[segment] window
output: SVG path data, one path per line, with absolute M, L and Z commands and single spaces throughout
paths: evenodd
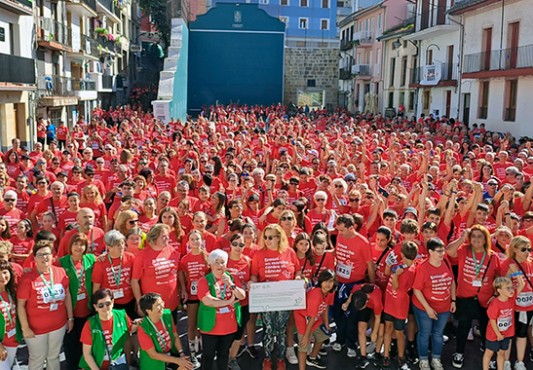
M 428 111 L 430 106 L 431 94 L 432 93 L 428 90 L 425 90 L 423 94 L 423 103 L 422 101 L 423 110 Z
M 308 0 L 300 0 L 300 7 L 308 7 Z
M 399 103 L 399 105 L 404 105 L 405 107 L 405 92 L 400 92 Z
M 329 30 L 329 19 L 321 19 L 320 26 L 321 24 L 321 30 Z
M 299 29 L 308 29 L 308 18 L 299 18 Z
M 288 6 L 289 4 L 289 0 L 280 0 L 280 5 L 283 6 Z
M 316 87 L 316 80 L 314 79 L 308 79 L 307 82 L 307 87 Z
M 329 8 L 329 0 L 322 0 L 321 5 L 322 8 L 327 8 L 325 9 Z
M 518 80 L 508 80 L 505 84 L 505 99 L 504 114 L 504 118 L 503 116 L 504 121 L 509 121 L 514 122 L 516 118 L 516 109 L 518 85 Z
M 407 75 L 407 56 L 403 56 L 405 57 L 402 57 L 401 68 L 401 75 L 400 86 L 405 86 L 406 79 Z M 403 100 L 402 103 L 403 105 Z
M 395 76 L 396 60 L 395 58 L 391 58 L 390 71 L 390 79 L 389 86 L 394 86 Z
M 415 100 L 415 92 L 409 92 L 409 103 L 408 107 L 409 111 L 413 111 L 414 110 Z
M 488 115 L 489 90 L 490 86 L 490 82 L 488 81 L 484 81 L 480 82 L 480 95 L 479 99 L 478 116 L 479 119 L 486 119 Z
M 388 108 L 394 108 L 394 92 L 389 92 L 388 103 Z

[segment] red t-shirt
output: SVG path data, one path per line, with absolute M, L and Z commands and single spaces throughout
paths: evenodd
M 104 252 L 106 247 L 104 242 L 104 238 L 105 232 L 101 229 L 97 227 L 93 227 L 86 235 L 88 239 L 89 247 L 87 253 L 93 253 L 98 256 Z M 70 241 L 73 235 L 80 232 L 77 228 L 75 228 L 65 233 L 60 243 L 58 250 L 58 258 L 68 254 L 68 249 Z
M 107 288 L 112 291 L 116 304 L 124 305 L 132 301 L 134 297 L 131 285 L 131 278 L 135 257 L 132 253 L 125 251 L 122 258 L 112 258 L 108 255 L 103 261 L 98 260 L 93 267 L 92 277 L 93 283 L 100 284 L 100 288 Z
M 239 260 L 233 260 L 229 257 L 227 265 L 227 270 L 232 276 L 234 280 L 235 285 L 241 288 L 245 291 L 247 291 L 247 285 L 250 280 L 251 272 L 251 259 L 247 256 L 243 255 Z M 240 301 L 242 307 L 248 305 L 248 295 L 247 293 L 245 299 Z
M 208 270 L 208 267 L 203 254 L 202 253 L 195 255 L 191 252 L 186 255 L 180 260 L 179 269 L 186 274 L 187 280 L 187 291 L 189 295 L 189 300 L 198 300 L 198 282 L 201 277 L 205 276 Z
M 411 290 L 414 281 L 416 269 L 416 265 L 412 265 L 402 271 L 404 272 L 398 277 L 398 289 L 394 289 L 392 286 L 392 276 L 388 283 L 385 291 L 384 308 L 384 312 L 394 317 L 394 318 L 402 320 L 407 318 L 409 309 L 410 299 L 409 291 Z
M 451 268 L 447 262 L 444 260 L 438 268 L 430 264 L 429 259 L 428 259 L 418 265 L 416 272 L 413 288 L 421 291 L 427 302 L 437 313 L 449 312 L 451 303 L 451 288 L 454 277 Z M 425 310 L 424 308 L 414 294 L 413 296 L 413 304 L 421 310 Z
M 294 279 L 296 273 L 300 271 L 300 264 L 296 255 L 293 249 L 287 248 L 283 253 L 265 248 L 256 252 L 252 260 L 252 275 L 257 276 L 258 282 L 279 281 L 290 280 Z
M 533 282 L 533 261 L 529 259 L 521 264 L 517 271 L 521 271 L 525 272 L 525 276 L 523 276 L 525 280 L 525 285 L 522 290 L 520 294 L 516 298 L 515 310 L 520 311 L 533 311 L 533 290 L 529 282 Z M 509 268 L 510 264 L 516 264 L 518 267 L 518 263 L 514 260 L 509 258 L 501 262 L 500 275 L 505 276 L 507 275 Z M 516 277 L 512 278 L 516 289 L 518 282 Z
M 167 353 L 171 351 L 172 342 L 170 334 L 162 320 L 161 320 L 154 324 L 160 335 L 157 336 L 157 339 L 162 350 L 162 353 Z M 142 326 L 138 326 L 138 337 L 139 345 L 142 350 L 147 351 L 155 347 L 154 343 L 153 338 L 148 335 L 144 330 Z M 172 331 L 177 334 L 177 331 L 174 323 L 172 323 Z
M 50 266 L 52 276 L 49 274 L 43 274 L 44 280 L 35 268 L 21 277 L 16 298 L 26 300 L 26 308 L 29 325 L 33 332 L 38 335 L 48 333 L 62 328 L 67 322 L 67 313 L 65 305 L 66 293 L 69 288 L 69 280 L 65 271 L 61 268 L 54 266 Z M 52 277 L 53 275 L 53 287 L 51 277 Z
M 13 247 L 12 253 L 15 254 L 31 254 L 34 244 L 34 240 L 31 238 L 26 238 L 25 240 L 21 240 L 15 235 L 11 240 Z M 12 261 L 19 264 L 23 264 L 26 258 L 20 258 L 12 257 Z
M 494 295 L 493 282 L 495 277 L 499 274 L 500 266 L 500 259 L 495 255 L 485 254 L 485 258 L 482 253 L 476 253 L 476 257 L 474 262 L 472 248 L 466 245 L 462 245 L 457 251 L 458 267 L 459 274 L 457 281 L 457 297 L 462 298 L 470 298 L 477 295 L 479 301 L 482 306 L 486 307 L 489 299 Z
M 330 251 L 326 251 L 321 255 L 317 255 L 314 251 L 313 254 L 315 260 L 315 264 L 313 266 L 313 270 L 312 275 L 314 279 L 317 279 L 320 273 L 326 269 L 330 269 L 335 271 L 335 258 L 334 254 Z
M 113 316 L 108 320 L 100 320 L 107 347 L 112 349 L 113 345 L 112 341 L 113 325 L 114 317 Z M 81 334 L 80 341 L 82 344 L 91 345 L 93 343 L 91 330 L 89 321 L 87 321 L 84 326 Z M 101 370 L 107 370 L 109 366 L 109 360 L 106 352 L 104 356 L 104 360 L 101 366 Z M 126 317 L 128 329 L 131 329 L 131 320 L 127 315 Z
M 156 251 L 150 247 L 143 249 L 135 257 L 132 278 L 140 280 L 141 290 L 142 294 L 153 292 L 160 294 L 165 303 L 165 307 L 175 311 L 179 303 L 179 294 L 177 274 L 180 258 L 179 253 L 169 246 L 159 251 Z
M 234 306 L 232 305 L 217 308 L 215 324 L 214 328 L 206 334 L 215 335 L 225 335 L 233 333 L 237 331 L 237 321 Z M 218 298 L 225 300 L 229 300 L 232 295 L 232 291 L 220 280 L 215 278 L 215 293 Z M 207 280 L 204 276 L 198 281 L 198 298 L 201 300 L 210 292 Z
M 334 300 L 334 293 L 328 293 L 325 297 L 320 287 L 315 287 L 309 291 L 306 296 L 306 309 L 298 310 L 293 311 L 297 330 L 300 335 L 304 335 L 307 327 L 307 317 L 314 321 L 314 323 L 311 332 L 317 329 L 323 322 L 322 314 L 328 307 L 328 306 L 333 304 Z
M 0 293 L 1 300 L 0 301 L 0 307 L 5 323 L 5 332 L 4 337 L 2 341 L 3 346 L 8 347 L 18 347 L 18 342 L 16 338 L 16 301 L 8 295 L 7 291 L 3 291 L 5 292 Z
M 373 310 L 375 315 L 381 315 L 383 308 L 383 299 L 381 289 L 376 285 L 374 285 L 374 289 L 371 293 L 367 293 L 368 299 L 366 307 Z M 352 294 L 360 290 L 365 284 L 357 284 L 359 285 L 354 285 L 351 291 Z
M 372 252 L 367 239 L 357 232 L 354 238 L 346 239 L 339 234 L 337 238 L 337 245 L 335 250 L 337 261 L 336 271 L 339 283 L 350 283 L 365 280 L 367 268 L 367 263 L 372 260 Z
M 71 294 L 76 294 L 77 301 L 73 312 L 73 317 L 83 318 L 88 317 L 91 313 L 88 306 L 88 302 L 89 298 L 92 293 L 87 291 L 86 282 L 85 280 L 86 276 L 85 272 L 83 269 L 83 264 L 82 260 L 74 261 L 74 267 L 76 271 L 76 275 L 78 276 L 79 284 L 77 292 L 71 292 Z
M 489 320 L 495 320 L 501 334 L 506 338 L 511 338 L 514 336 L 515 332 L 514 318 L 515 300 L 511 298 L 504 302 L 497 298 L 496 298 L 488 305 L 487 313 Z M 486 339 L 492 341 L 497 341 L 497 337 L 489 321 L 487 326 Z

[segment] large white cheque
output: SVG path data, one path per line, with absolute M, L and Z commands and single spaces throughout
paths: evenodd
M 281 311 L 286 311 L 297 310 L 306 308 L 306 297 L 305 284 L 304 280 L 289 280 L 287 281 L 256 283 L 251 284 L 249 295 L 249 311 L 252 313 Z

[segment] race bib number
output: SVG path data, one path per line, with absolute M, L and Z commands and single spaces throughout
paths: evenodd
M 194 296 L 196 296 L 198 293 L 198 281 L 192 281 L 191 283 L 190 290 L 190 294 Z
M 63 301 L 65 298 L 66 293 L 64 287 L 60 284 L 54 284 L 54 285 L 51 292 L 47 287 L 45 287 L 41 288 L 41 294 L 43 298 L 43 302 L 46 304 L 56 301 Z
M 522 307 L 528 307 L 532 305 L 533 303 L 533 292 L 522 292 L 517 296 L 516 301 L 517 306 Z
M 119 290 L 114 290 L 113 293 L 113 298 L 115 299 L 119 299 L 124 297 L 124 293 L 123 289 L 117 289 Z
M 512 317 L 506 317 L 504 318 L 498 318 L 497 321 L 498 328 L 500 331 L 500 332 L 508 330 L 512 325 Z
M 338 276 L 345 279 L 350 279 L 352 268 L 353 267 L 340 262 L 337 262 L 336 272 L 337 276 Z
M 474 279 L 472 282 L 472 286 L 475 287 L 482 287 L 482 280 L 480 279 Z
M 10 332 L 9 330 L 7 334 L 8 338 L 10 338 L 14 336 L 15 336 L 16 332 L 16 329 L 14 328 L 10 330 Z

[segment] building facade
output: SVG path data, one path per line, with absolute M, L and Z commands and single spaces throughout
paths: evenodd
M 488 131 L 509 132 L 516 136 L 533 136 L 533 126 L 529 123 L 530 119 L 529 97 L 533 88 L 533 25 L 531 21 L 533 14 L 533 7 L 531 1 L 526 0 L 504 1 L 478 1 L 466 0 L 451 9 L 450 15 L 464 25 L 464 41 L 461 96 L 461 118 L 472 123 L 485 124 Z
M 11 140 L 17 136 L 25 144 L 33 140 L 31 127 L 34 120 L 31 108 L 35 90 L 35 65 L 32 55 L 32 33 L 27 31 L 33 29 L 33 1 L 25 0 L 12 1 L 8 0 L 0 0 L 0 144 L 2 150 L 11 145 Z

